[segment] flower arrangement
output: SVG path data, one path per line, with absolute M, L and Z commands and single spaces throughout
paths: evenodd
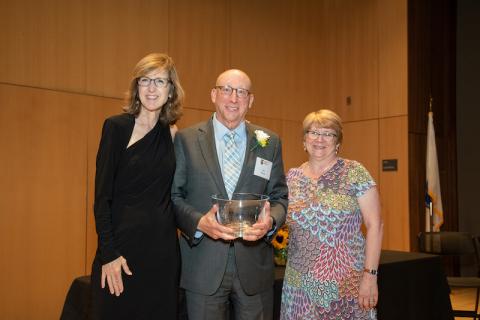
M 288 236 L 289 234 L 287 225 L 283 225 L 278 231 L 274 237 L 272 241 L 272 244 L 274 248 L 274 256 L 275 264 L 278 265 L 284 265 L 286 264 L 288 248 Z
M 255 146 L 252 149 L 252 150 L 259 146 L 263 148 L 267 146 L 269 142 L 270 136 L 262 130 L 256 130 L 254 131 L 257 142 Z

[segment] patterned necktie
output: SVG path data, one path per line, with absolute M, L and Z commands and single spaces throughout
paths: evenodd
M 241 162 L 239 149 L 235 142 L 235 132 L 232 131 L 224 135 L 225 148 L 223 170 L 224 168 L 224 181 L 225 187 L 230 199 L 234 191 L 241 171 Z

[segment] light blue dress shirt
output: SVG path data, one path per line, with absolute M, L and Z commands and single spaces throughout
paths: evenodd
M 222 176 L 224 176 L 224 159 L 226 144 L 224 138 L 224 136 L 232 131 L 236 133 L 235 138 L 235 142 L 240 152 L 242 167 L 244 162 L 246 147 L 246 143 L 247 137 L 245 123 L 243 120 L 238 127 L 233 130 L 229 129 L 219 121 L 218 121 L 216 117 L 216 113 L 214 113 L 213 120 L 213 124 L 215 140 L 217 155 L 219 162 L 221 168 Z

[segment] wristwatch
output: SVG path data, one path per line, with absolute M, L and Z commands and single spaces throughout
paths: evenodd
M 376 269 L 371 269 L 365 268 L 364 271 L 365 272 L 375 276 L 378 276 L 378 270 Z

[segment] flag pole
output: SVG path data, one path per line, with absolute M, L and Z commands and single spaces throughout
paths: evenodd
M 430 202 L 429 206 L 430 224 L 430 232 L 433 232 L 434 230 L 434 223 L 433 219 L 434 221 L 433 214 L 433 202 L 434 201 Z

